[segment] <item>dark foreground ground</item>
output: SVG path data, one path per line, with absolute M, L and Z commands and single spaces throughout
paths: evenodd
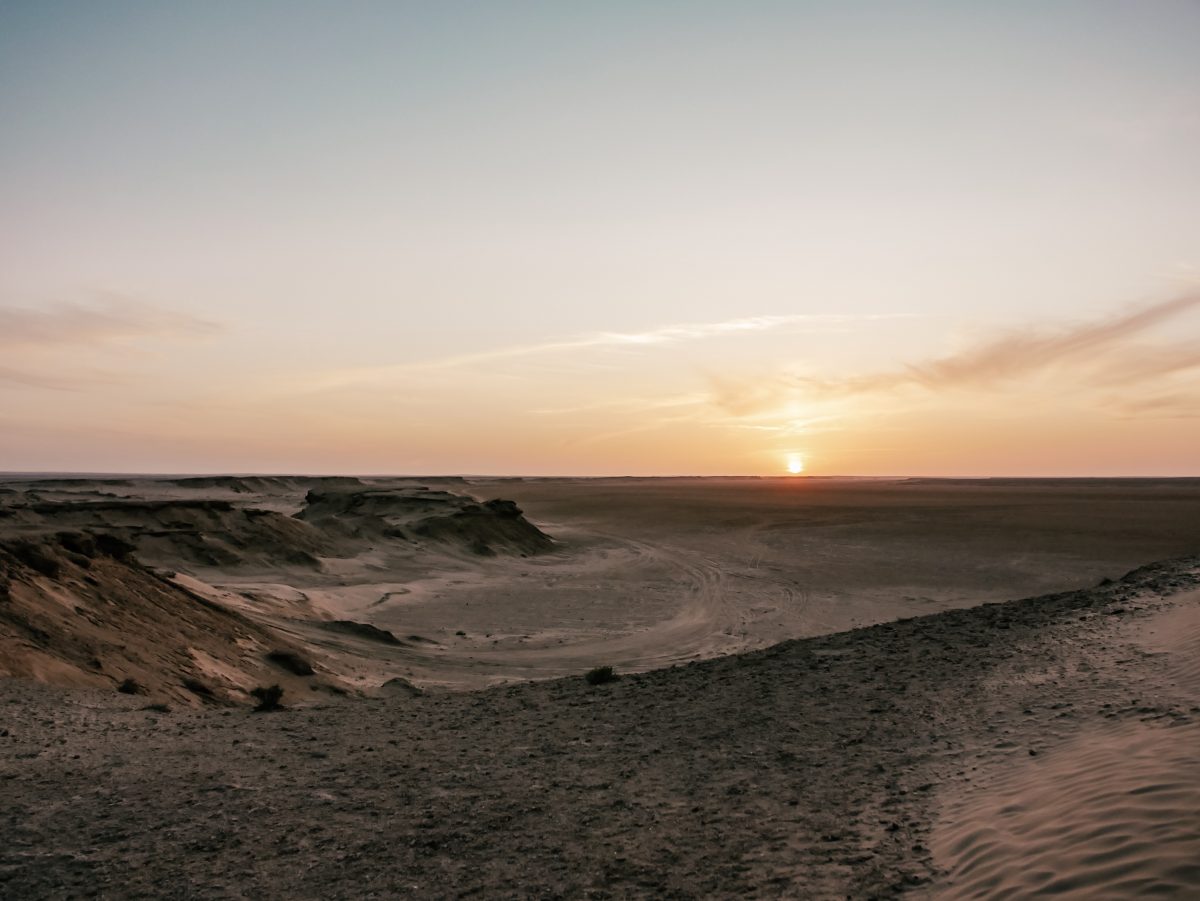
M 145 699 L 0 681 L 0 897 L 311 898 L 410 897 L 883 897 L 988 891 L 963 877 L 982 847 L 970 833 L 936 858 L 933 842 L 947 815 L 996 782 L 1087 735 L 1134 729 L 1151 742 L 1200 724 L 1200 705 L 1183 644 L 1172 653 L 1138 644 L 1139 631 L 1176 607 L 1196 604 L 1200 557 L 1145 568 L 1102 588 L 961 610 L 773 646 L 766 650 L 636 675 L 593 688 L 579 678 L 507 686 L 476 693 L 360 699 L 269 714 L 232 710 L 158 712 L 140 709 Z M 1091 890 L 1123 884 L 1120 895 L 1200 896 L 1200 867 L 1167 866 L 1144 844 L 1066 873 Z M 1200 833 L 1176 812 L 1159 821 L 1159 841 L 1200 849 Z M 1114 859 L 1123 876 L 1106 875 Z

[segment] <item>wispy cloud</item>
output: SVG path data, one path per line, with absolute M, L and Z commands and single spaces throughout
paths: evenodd
M 80 384 L 78 379 L 67 378 L 30 372 L 10 366 L 0 366 L 0 384 L 8 384 L 28 387 L 61 390 L 72 390 L 78 388 Z
M 1200 418 L 1200 390 L 1193 390 L 1139 397 L 1116 397 L 1109 399 L 1108 405 L 1117 415 L 1130 418 L 1146 417 L 1180 419 L 1193 419 Z
M 902 379 L 929 388 L 990 384 L 1035 373 L 1050 367 L 1089 362 L 1104 356 L 1133 336 L 1143 333 L 1152 326 L 1172 319 L 1200 305 L 1200 293 L 1183 296 L 1138 309 L 1094 323 L 1087 323 L 1060 331 L 1041 332 L 1033 330 L 1002 336 L 963 352 L 926 363 L 910 366 Z M 1160 370 L 1148 359 L 1141 377 L 1149 377 L 1159 374 Z
M 173 339 L 211 336 L 223 331 L 219 324 L 120 296 L 106 295 L 91 303 L 62 303 L 40 308 L 0 305 L 0 352 L 5 353 L 5 363 L 0 368 L 0 383 L 19 386 L 68 390 L 115 379 L 113 373 L 84 367 L 78 361 L 80 350 L 101 350 L 115 346 L 126 348 L 148 339 Z
M 479 365 L 575 351 L 613 349 L 636 350 L 718 337 L 783 329 L 829 329 L 867 320 L 901 318 L 895 314 L 864 315 L 796 314 L 747 317 L 714 322 L 675 324 L 638 332 L 596 332 L 548 340 L 540 343 L 513 345 L 477 352 L 374 367 L 360 367 L 329 372 L 310 379 L 307 386 L 312 390 L 332 389 L 371 382 L 382 381 L 409 374 L 468 368 Z
M 1097 405 L 1104 405 L 1099 390 L 1120 387 L 1122 401 L 1112 401 L 1114 411 L 1162 415 L 1182 404 L 1194 410 L 1200 387 L 1194 380 L 1189 389 L 1163 394 L 1150 401 L 1156 384 L 1200 370 L 1200 347 L 1195 343 L 1147 342 L 1146 333 L 1155 326 L 1171 322 L 1200 307 L 1200 292 L 1133 309 L 1107 318 L 1063 328 L 1033 327 L 997 335 L 956 353 L 904 365 L 896 369 L 831 377 L 788 374 L 741 380 L 717 378 L 711 380 L 711 402 L 730 416 L 778 415 L 783 405 L 867 395 L 888 395 L 916 391 L 929 395 L 952 390 L 999 390 L 1043 378 L 1060 392 L 1081 391 L 1095 393 Z M 1145 401 L 1129 396 L 1130 392 L 1146 394 Z
M 701 391 L 692 393 L 659 397 L 618 397 L 567 406 L 534 408 L 527 411 L 532 415 L 555 416 L 603 411 L 620 411 L 626 413 L 639 413 L 689 407 L 704 407 L 709 397 Z
M 0 348 L 42 347 L 66 344 L 84 344 L 123 341 L 151 337 L 181 337 L 213 335 L 223 330 L 215 323 L 119 296 L 108 296 L 93 304 L 64 303 L 41 309 L 0 306 Z

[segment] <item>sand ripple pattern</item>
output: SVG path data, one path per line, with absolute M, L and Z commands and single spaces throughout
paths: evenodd
M 1034 758 L 981 797 L 968 797 L 934 834 L 934 852 L 949 872 L 939 898 L 1019 898 L 1042 895 L 1088 898 L 1200 897 L 1200 722 L 1172 725 L 1129 723 L 1112 733 L 1084 735 L 1042 758 Z
M 1149 624 L 1138 630 L 1136 641 L 1155 655 L 1165 655 L 1164 668 L 1168 677 L 1175 685 L 1200 703 L 1200 592 L 1186 592 L 1176 598 L 1177 606 L 1152 620 Z

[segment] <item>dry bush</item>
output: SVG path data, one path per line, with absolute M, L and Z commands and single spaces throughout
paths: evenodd
M 254 708 L 255 712 L 269 712 L 284 709 L 280 702 L 283 695 L 283 690 L 278 684 L 267 687 L 260 686 L 254 689 L 249 693 L 258 701 L 258 705 Z
M 589 685 L 599 685 L 617 681 L 619 677 L 614 671 L 612 666 L 604 666 L 595 668 L 586 673 L 584 678 Z

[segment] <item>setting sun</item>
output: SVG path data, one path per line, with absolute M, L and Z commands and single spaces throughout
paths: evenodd
M 789 473 L 794 474 L 799 474 L 803 472 L 804 468 L 804 464 L 802 456 L 798 454 L 789 454 L 787 458 L 787 468 Z

